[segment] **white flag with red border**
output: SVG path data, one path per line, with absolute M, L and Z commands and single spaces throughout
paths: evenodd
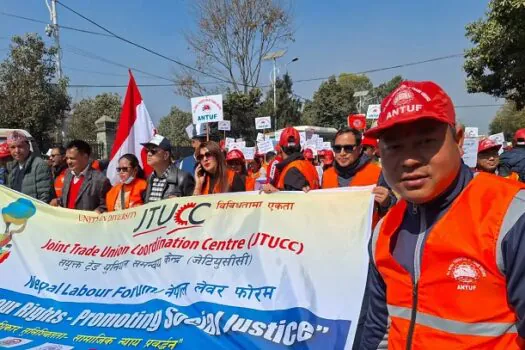
M 113 185 L 119 182 L 119 178 L 116 170 L 120 157 L 128 153 L 134 154 L 139 160 L 141 166 L 148 176 L 152 170 L 146 163 L 147 155 L 145 150 L 141 143 L 146 143 L 155 135 L 156 131 L 145 105 L 135 80 L 130 69 L 129 73 L 130 77 L 122 109 L 115 139 L 111 152 L 109 164 L 107 170 L 107 176 Z

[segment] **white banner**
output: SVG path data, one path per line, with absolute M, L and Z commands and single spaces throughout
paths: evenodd
M 465 164 L 471 168 L 475 168 L 477 165 L 477 156 L 479 140 L 474 137 L 470 137 L 472 138 L 465 138 L 463 146 L 464 155 L 462 157 Z
M 269 116 L 265 117 L 263 117 L 255 118 L 255 126 L 257 130 L 271 129 L 271 117 Z
M 191 105 L 192 111 L 193 123 L 197 124 L 214 122 L 223 121 L 223 100 L 222 95 L 212 95 L 210 96 L 206 96 L 191 98 Z
M 223 120 L 218 122 L 218 130 L 223 131 L 231 131 L 231 121 L 227 120 Z
M 370 188 L 352 188 L 305 193 L 232 194 L 177 198 L 153 203 L 123 211 L 102 214 L 54 208 L 0 186 L 0 203 L 5 228 L 0 238 L 0 300 L 2 307 L 0 338 L 15 337 L 24 349 L 52 344 L 52 349 L 116 349 L 126 346 L 201 349 L 351 349 L 358 322 L 368 270 L 367 247 L 370 235 L 373 200 Z
M 380 114 L 381 106 L 380 104 L 371 104 L 373 105 L 368 105 L 367 116 L 366 114 L 366 119 L 378 119 Z

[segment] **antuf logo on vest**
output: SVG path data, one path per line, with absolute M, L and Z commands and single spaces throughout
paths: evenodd
M 458 290 L 474 291 L 477 287 L 477 283 L 479 279 L 486 276 L 486 272 L 484 268 L 478 263 L 468 258 L 462 257 L 454 260 L 450 265 L 448 269 L 447 276 L 448 276 L 454 279 L 458 282 L 457 289 Z

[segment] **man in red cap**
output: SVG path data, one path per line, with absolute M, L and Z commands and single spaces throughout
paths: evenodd
M 372 138 L 364 136 L 361 143 L 363 150 L 363 154 L 367 155 L 373 162 L 377 164 L 378 162 L 378 144 L 377 139 Z
M 304 150 L 303 155 L 304 159 L 310 162 L 315 166 L 315 157 L 312 149 L 308 148 Z
M 267 193 L 271 193 L 278 190 L 293 191 L 297 191 L 313 189 L 319 189 L 319 184 L 318 175 L 316 170 L 312 163 L 304 159 L 301 153 L 300 136 L 298 131 L 292 127 L 288 127 L 282 131 L 279 143 L 283 160 L 276 165 L 276 169 L 280 174 L 276 187 L 271 184 L 264 184 L 263 191 Z
M 333 166 L 334 160 L 334 152 L 328 149 L 319 152 L 319 159 L 322 164 L 323 170 L 324 171 Z
M 525 183 L 525 128 L 516 131 L 513 140 L 513 148 L 501 154 L 500 161 L 500 167 L 503 167 L 507 169 L 511 172 L 517 173 L 521 181 Z
M 485 138 L 479 141 L 478 150 L 477 163 L 476 170 L 479 172 L 484 172 L 493 174 L 517 181 L 519 181 L 519 177 L 517 173 L 511 172 L 504 167 L 499 167 L 499 163 L 500 159 L 499 152 L 501 145 L 496 144 L 494 141 L 488 138 Z
M 387 345 L 389 349 L 522 349 L 525 327 L 525 185 L 485 173 L 474 175 L 461 159 L 459 146 L 464 133 L 457 129 L 453 103 L 447 94 L 435 83 L 405 81 L 383 100 L 377 126 L 367 131 L 367 136 L 378 138 L 385 179 L 401 199 L 376 226 L 370 244 L 371 263 L 368 288 L 369 306 L 359 349 L 376 349 Z

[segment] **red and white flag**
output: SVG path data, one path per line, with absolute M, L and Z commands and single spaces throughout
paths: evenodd
M 146 160 L 147 155 L 145 150 L 141 143 L 146 143 L 153 137 L 156 131 L 145 105 L 135 80 L 130 69 L 129 74 L 130 76 L 127 90 L 122 109 L 114 143 L 111 151 L 110 160 L 107 170 L 107 176 L 113 185 L 119 182 L 119 178 L 116 170 L 120 157 L 128 153 L 134 154 L 138 158 L 140 163 L 147 175 L 151 173 L 152 169 L 147 165 Z

